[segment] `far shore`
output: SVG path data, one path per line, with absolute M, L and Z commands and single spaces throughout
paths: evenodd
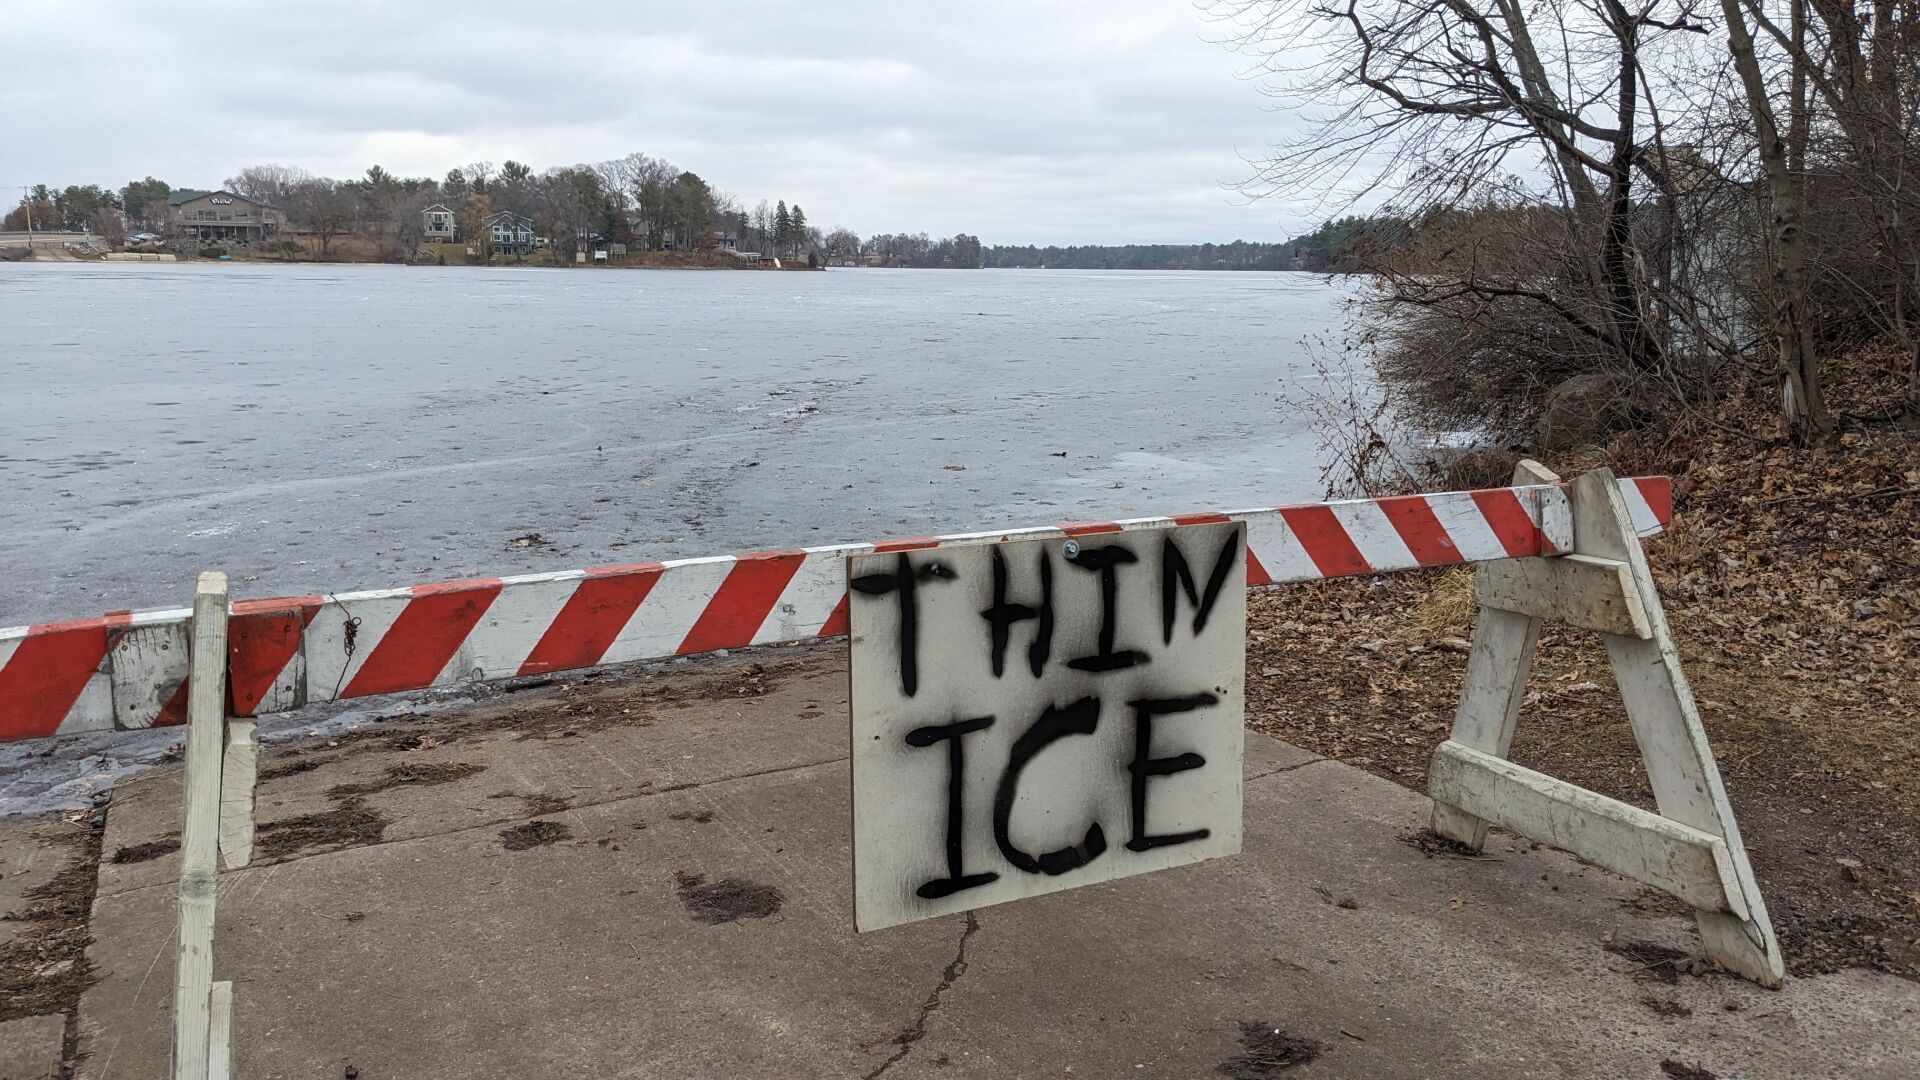
M 489 259 L 427 251 L 412 259 L 375 258 L 348 252 L 321 257 L 304 255 L 294 256 L 217 248 L 218 255 L 141 246 L 113 251 L 75 251 L 68 246 L 89 242 L 99 244 L 98 238 L 61 238 L 57 241 L 37 236 L 31 248 L 24 245 L 0 246 L 0 263 L 100 263 L 191 264 L 240 263 L 265 266 L 321 265 L 331 266 L 358 265 L 545 268 L 660 269 L 734 271 L 827 270 L 826 262 L 811 266 L 805 259 L 749 259 L 722 252 L 677 252 L 649 251 L 576 262 L 538 252 L 526 257 L 493 256 Z

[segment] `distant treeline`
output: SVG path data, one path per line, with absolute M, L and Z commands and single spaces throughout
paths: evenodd
M 985 267 L 1133 270 L 1308 271 L 1346 274 L 1360 270 L 1360 245 L 1386 231 L 1404 232 L 1404 222 L 1350 216 L 1325 224 L 1311 233 L 1279 243 L 1236 241 L 1222 244 L 1160 245 L 991 246 L 982 252 Z
M 360 177 L 341 180 L 274 163 L 245 167 L 217 188 L 280 212 L 282 236 L 256 236 L 252 246 L 282 254 L 289 243 L 306 245 L 320 259 L 367 257 L 406 262 L 419 257 L 424 242 L 458 240 L 490 259 L 495 236 L 530 230 L 539 248 L 571 266 L 576 250 L 607 241 L 643 251 L 734 251 L 876 266 L 976 268 L 980 265 L 980 241 L 969 233 L 935 239 L 922 232 L 861 236 L 844 227 L 814 225 L 798 202 L 760 200 L 754 207 L 663 159 L 635 152 L 612 160 L 537 170 L 521 161 L 477 162 L 449 170 L 443 178 L 400 176 L 374 164 Z M 25 189 L 20 203 L 0 216 L 0 230 L 91 230 L 117 249 L 135 233 L 188 250 L 202 248 L 200 223 L 183 222 L 171 211 L 184 195 L 213 193 L 211 187 L 179 188 L 149 175 L 117 189 L 88 184 L 58 190 L 44 184 Z M 453 236 L 427 234 L 429 208 L 452 214 Z M 504 213 L 520 219 L 500 224 Z
M 983 247 L 978 237 L 962 233 L 950 238 L 931 239 L 925 232 L 914 234 L 876 234 L 868 238 L 859 249 L 862 262 L 868 265 L 922 268 L 981 268 Z

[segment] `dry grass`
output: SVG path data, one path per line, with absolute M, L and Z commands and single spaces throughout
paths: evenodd
M 1398 634 L 1402 639 L 1419 643 L 1460 634 L 1474 621 L 1476 610 L 1473 595 L 1474 573 L 1472 567 L 1454 567 L 1436 573 L 1424 594 L 1407 612 Z

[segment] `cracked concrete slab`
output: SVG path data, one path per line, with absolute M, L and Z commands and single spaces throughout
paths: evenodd
M 1920 1070 L 1920 985 L 1860 972 L 1794 981 L 1777 993 L 1719 976 L 1660 983 L 1602 946 L 1607 936 L 1696 949 L 1690 919 L 1635 906 L 1636 886 L 1560 854 L 1498 837 L 1483 860 L 1434 858 L 1404 841 L 1428 816 L 1423 796 L 1253 733 L 1246 750 L 1246 850 L 1239 856 L 859 936 L 852 931 L 843 670 L 824 662 L 753 697 L 663 709 L 650 726 L 614 726 L 536 741 L 477 726 L 427 750 L 306 746 L 282 760 L 317 764 L 262 782 L 263 823 L 339 806 L 330 789 L 379 782 L 397 762 L 486 764 L 486 770 L 440 784 L 404 783 L 355 797 L 387 820 L 380 838 L 300 849 L 221 876 L 215 977 L 235 980 L 238 1075 L 408 1077 L 765 1075 L 900 1078 L 1199 1077 L 1271 1054 L 1276 1029 L 1315 1058 L 1297 1073 L 1309 1077 L 1659 1076 L 1668 1059 L 1730 1077 L 1908 1077 Z M 104 977 L 81 1004 L 82 1076 L 104 1079 L 164 1074 L 174 888 L 167 858 L 103 873 L 91 954 Z M 110 841 L 165 833 L 167 814 L 129 795 L 139 830 L 108 817 Z M 540 813 L 499 791 L 563 794 L 573 805 Z M 560 709 L 566 700 L 533 696 L 520 707 Z
M 912 1024 L 895 1034 L 890 1041 L 895 1047 L 894 1052 L 866 1074 L 865 1080 L 876 1080 L 902 1062 L 913 1051 L 915 1044 L 925 1037 L 929 1021 L 940 1006 L 944 996 L 967 971 L 967 946 L 980 927 L 976 912 L 968 911 L 964 917 L 964 928 L 960 936 L 954 957 L 943 970 L 939 983 L 930 991 Z

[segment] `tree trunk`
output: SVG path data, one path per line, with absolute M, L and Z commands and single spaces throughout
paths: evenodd
M 1562 105 L 1550 82 L 1532 39 L 1525 13 L 1519 0 L 1497 0 L 1496 4 L 1507 31 L 1521 84 L 1532 99 L 1558 109 Z M 1562 146 L 1555 144 L 1553 152 L 1568 185 L 1577 211 L 1587 212 L 1598 203 L 1598 194 L 1580 162 Z M 1543 119 L 1539 123 L 1552 128 L 1562 142 L 1569 138 L 1565 125 Z
M 1656 339 L 1649 335 L 1639 285 L 1634 277 L 1632 223 L 1632 184 L 1638 100 L 1637 23 L 1621 4 L 1609 1 L 1608 7 L 1619 45 L 1618 119 L 1609 164 L 1610 176 L 1600 263 L 1609 303 L 1612 327 L 1625 360 L 1635 372 L 1650 374 L 1658 372 L 1662 364 L 1662 352 Z
M 1823 440 L 1832 432 L 1832 422 L 1821 386 L 1807 307 L 1807 275 L 1803 245 L 1803 191 L 1790 170 L 1786 147 L 1777 125 L 1739 0 L 1721 0 L 1730 52 L 1741 79 L 1758 138 L 1761 164 L 1766 178 L 1771 214 L 1771 247 L 1768 255 L 1776 352 L 1776 377 L 1780 385 L 1782 413 L 1794 440 L 1805 445 Z

